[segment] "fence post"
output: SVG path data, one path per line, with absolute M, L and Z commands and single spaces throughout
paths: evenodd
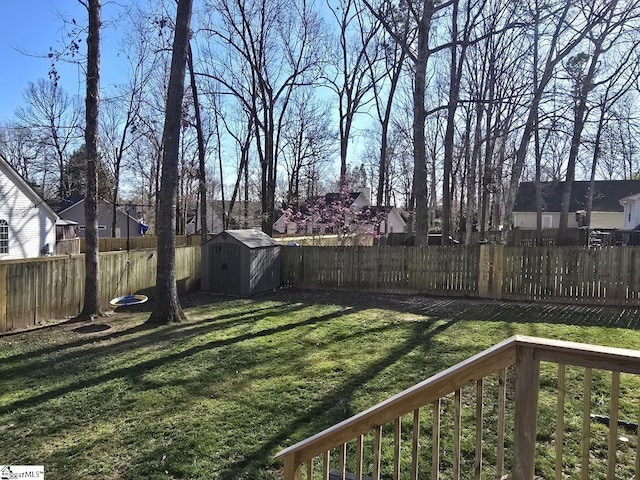
M 478 294 L 480 298 L 500 299 L 502 292 L 504 257 L 504 246 L 500 245 L 481 244 L 480 248 L 479 265 L 479 273 Z

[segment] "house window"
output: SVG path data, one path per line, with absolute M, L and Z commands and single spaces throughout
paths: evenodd
M 553 216 L 551 215 L 543 215 L 542 218 L 542 229 L 548 229 L 553 228 Z
M 0 220 L 0 254 L 9 254 L 9 226 L 7 220 Z

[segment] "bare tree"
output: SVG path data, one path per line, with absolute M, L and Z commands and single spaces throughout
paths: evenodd
M 510 170 L 510 178 L 505 200 L 505 222 L 504 227 L 508 228 L 520 180 L 527 156 L 530 141 L 537 126 L 538 112 L 543 96 L 562 61 L 570 56 L 595 26 L 598 19 L 591 8 L 584 11 L 582 6 L 567 0 L 553 1 L 535 8 L 541 8 L 542 12 L 533 12 L 535 18 L 541 18 L 550 34 L 540 41 L 538 45 L 544 44 L 546 48 L 540 57 L 540 65 L 541 71 L 538 76 L 538 81 L 532 88 L 526 116 L 515 155 L 515 159 Z
M 312 84 L 318 77 L 321 32 L 319 19 L 316 12 L 303 0 L 294 3 L 259 0 L 220 0 L 211 5 L 223 23 L 212 26 L 209 30 L 218 47 L 226 56 L 207 74 L 215 79 L 227 93 L 233 95 L 236 99 L 251 116 L 256 150 L 260 163 L 260 190 L 262 206 L 262 230 L 268 234 L 272 233 L 282 126 L 294 91 L 303 86 Z M 219 54 L 211 59 L 219 58 Z
M 563 187 L 558 237 L 558 243 L 562 245 L 567 242 L 568 220 L 572 188 L 575 177 L 576 163 L 581 142 L 582 134 L 589 112 L 588 105 L 590 94 L 596 86 L 598 70 L 601 69 L 601 58 L 609 53 L 624 33 L 630 21 L 638 18 L 638 5 L 625 2 L 623 6 L 618 7 L 618 1 L 614 0 L 603 5 L 585 5 L 584 8 L 594 8 L 592 15 L 598 19 L 598 23 L 588 37 L 591 46 L 588 53 L 580 53 L 569 58 L 567 62 L 566 69 L 573 83 L 574 93 L 574 108 L 573 129 L 565 179 Z M 626 65 L 631 58 L 635 58 L 634 49 L 628 50 L 623 57 L 622 64 Z
M 606 90 L 600 94 L 597 103 L 598 116 L 593 143 L 592 171 L 595 165 L 596 175 L 606 179 L 624 178 L 629 179 L 637 179 L 640 173 L 640 162 L 638 144 L 640 129 L 636 115 L 637 107 L 637 93 L 632 91 L 624 95 L 624 84 L 607 86 Z M 615 99 L 619 91 L 620 98 Z
M 190 32 L 190 24 L 192 9 L 192 0 L 178 0 L 175 27 L 169 83 L 168 87 L 163 138 L 163 155 L 161 188 L 159 197 L 157 235 L 158 233 L 158 258 L 156 282 L 156 301 L 148 322 L 156 324 L 165 324 L 184 321 L 185 317 L 179 302 L 176 283 L 175 247 L 176 201 L 178 185 L 178 164 L 180 144 L 180 135 L 186 64 Z
M 308 88 L 295 94 L 284 124 L 282 151 L 283 165 L 287 175 L 287 186 L 284 198 L 287 205 L 299 206 L 300 202 L 304 200 L 303 191 L 309 187 L 309 182 L 318 181 L 314 173 L 323 170 L 333 157 L 336 151 L 334 147 L 335 139 L 329 120 L 329 106 L 313 98 L 313 94 Z
M 43 158 L 44 147 L 38 140 L 30 128 L 14 123 L 8 123 L 0 126 L 0 154 L 20 175 L 26 181 L 40 192 L 44 198 L 54 198 L 59 187 L 55 184 L 52 189 L 48 179 L 56 173 L 51 171 L 51 166 Z
M 198 157 L 198 170 L 199 174 L 198 183 L 199 198 L 201 225 L 201 235 L 203 243 L 208 239 L 207 214 L 207 197 L 206 174 L 206 145 L 204 129 L 202 119 L 193 59 L 193 51 L 189 43 L 187 60 L 190 77 L 190 85 L 193 102 L 195 120 L 195 124 L 197 135 Z
M 72 150 L 78 146 L 80 135 L 80 119 L 82 110 L 74 99 L 67 94 L 55 81 L 40 79 L 35 83 L 29 82 L 24 95 L 25 105 L 16 112 L 17 121 L 19 125 L 32 131 L 43 148 L 43 153 L 47 156 L 47 160 L 56 164 L 57 196 L 64 199 L 68 194 L 65 172 L 66 163 Z
M 377 205 L 391 205 L 390 155 L 389 134 L 394 104 L 394 100 L 405 65 L 407 50 L 382 28 L 378 33 L 378 43 L 380 47 L 376 52 L 380 49 L 382 58 L 378 61 L 377 57 L 370 55 L 369 50 L 365 50 L 365 56 L 370 77 L 372 92 L 376 110 L 377 118 L 380 124 L 380 144 L 378 165 L 376 201 Z M 408 36 L 412 33 L 410 28 L 409 15 L 396 19 L 402 23 L 396 27 L 396 35 L 401 39 L 403 44 L 409 44 Z
M 371 64 L 378 62 L 380 51 L 377 41 L 377 33 L 381 26 L 380 22 L 367 20 L 366 8 L 356 0 L 341 0 L 334 6 L 330 0 L 326 4 L 338 27 L 339 48 L 331 62 L 331 70 L 335 73 L 324 77 L 326 82 L 335 93 L 338 99 L 338 120 L 340 140 L 340 178 L 344 179 L 347 172 L 347 155 L 354 119 L 361 109 L 374 99 L 369 95 L 378 79 L 371 77 Z
M 126 59 L 129 64 L 128 76 L 125 83 L 114 88 L 109 98 L 102 102 L 101 126 L 102 142 L 102 157 L 103 161 L 109 169 L 113 182 L 110 199 L 112 219 L 111 224 L 111 236 L 116 237 L 117 208 L 120 201 L 121 180 L 123 172 L 128 167 L 127 162 L 131 160 L 131 152 L 134 145 L 138 142 L 145 132 L 141 118 L 145 100 L 146 90 L 156 70 L 155 56 L 152 47 L 145 37 L 144 32 L 137 26 L 136 21 L 132 20 L 133 27 L 124 36 L 121 57 Z

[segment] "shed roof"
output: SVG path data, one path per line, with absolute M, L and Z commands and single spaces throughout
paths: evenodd
M 260 248 L 273 246 L 277 246 L 281 245 L 268 235 L 259 230 L 251 229 L 247 229 L 243 230 L 225 230 L 212 238 L 220 238 L 225 239 L 230 236 L 247 246 L 249 248 Z
M 640 193 L 640 180 L 608 180 L 608 181 L 594 181 L 594 190 L 592 211 L 607 212 L 623 212 L 624 208 L 620 203 L 621 199 L 635 194 Z M 564 182 L 542 182 L 541 186 L 544 212 L 560 212 L 562 193 Z M 535 182 L 521 182 L 513 209 L 514 212 L 536 212 Z M 575 181 L 573 185 L 569 211 L 573 212 L 586 209 L 590 181 Z

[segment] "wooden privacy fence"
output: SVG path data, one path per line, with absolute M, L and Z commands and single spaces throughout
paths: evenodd
M 35 259 L 0 262 L 0 332 L 14 331 L 28 328 L 49 320 L 76 316 L 81 310 L 83 305 L 84 287 L 84 255 L 74 255 L 65 257 L 47 257 Z M 151 289 L 155 287 L 157 256 L 156 250 L 137 250 L 128 252 L 105 252 L 99 254 L 100 284 L 101 301 L 104 308 L 108 306 L 110 299 L 128 294 L 137 293 L 149 294 Z M 196 288 L 200 277 L 200 246 L 193 247 L 177 247 L 176 252 L 176 274 L 179 291 L 184 292 Z
M 451 296 L 463 295 L 485 298 L 571 303 L 578 301 L 582 303 L 608 305 L 640 305 L 640 247 L 614 247 L 598 248 L 576 247 L 511 247 L 492 245 L 475 246 L 423 247 L 286 247 L 282 249 L 282 268 L 283 284 L 299 288 L 410 294 L 427 294 Z
M 333 289 L 349 291 L 369 291 L 391 293 L 426 294 L 471 295 L 477 294 L 478 286 L 478 263 L 479 247 L 396 247 L 381 246 L 377 247 L 287 247 L 282 249 L 282 260 L 283 284 L 300 288 L 319 289 Z
M 505 247 L 499 267 L 502 272 L 501 298 L 519 300 L 536 300 L 567 303 L 581 303 L 611 305 L 640 305 L 640 247 L 627 247 L 590 248 L 570 247 Z
M 134 237 L 106 237 L 99 238 L 99 252 L 131 250 L 157 248 L 157 237 L 154 235 L 144 235 L 146 236 Z M 176 246 L 199 246 L 202 238 L 198 235 L 182 235 L 176 237 Z M 85 253 L 85 238 L 80 238 L 80 253 Z
M 56 240 L 56 255 L 72 255 L 80 253 L 81 242 L 81 238 L 73 238 L 69 239 Z

